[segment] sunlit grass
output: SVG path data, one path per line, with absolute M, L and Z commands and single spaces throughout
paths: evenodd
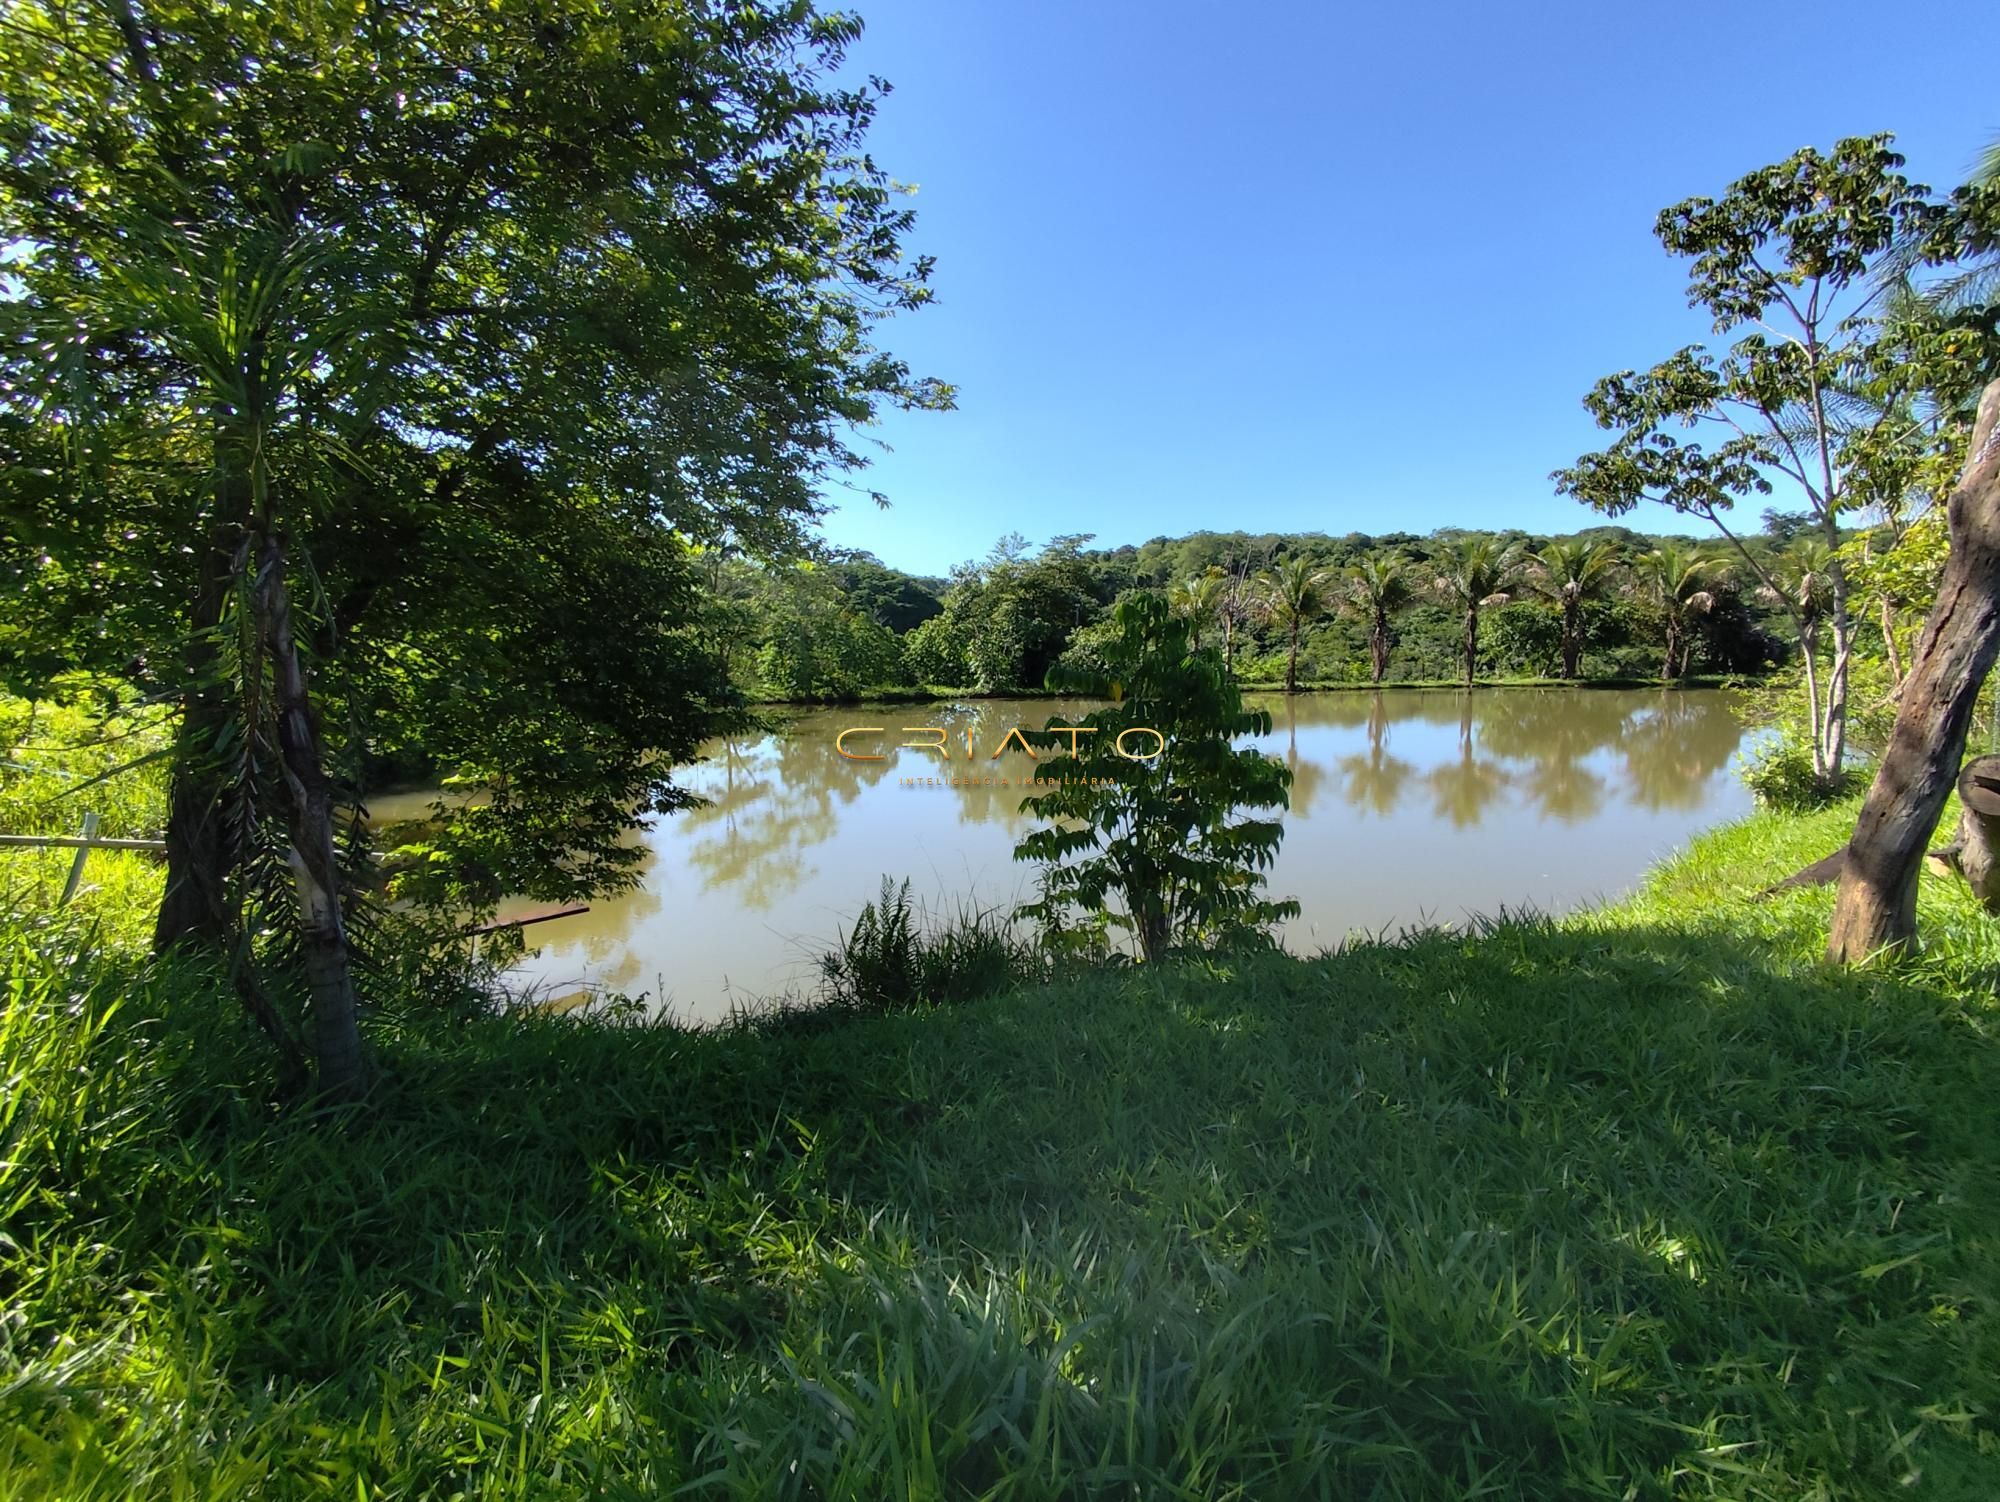
M 1839 844 L 1852 808 L 1794 821 L 1763 817 L 1703 841 L 1621 909 L 1566 923 L 1503 924 L 1301 961 L 1279 958 L 1091 975 L 961 1006 L 717 1037 L 524 1015 L 463 1025 L 389 1008 L 376 1019 L 387 1079 L 358 1119 L 276 1115 L 252 1085 L 259 1056 L 218 988 L 191 971 L 139 979 L 47 936 L 6 950 L 0 1064 L 8 1081 L 0 1188 L 0 1497 L 321 1496 L 1985 1498 L 2000 1495 L 2000 1114 L 1991 923 L 1941 881 L 1925 886 L 1926 955 L 1897 973 L 1835 974 L 1815 960 L 1831 891 L 1745 896 Z

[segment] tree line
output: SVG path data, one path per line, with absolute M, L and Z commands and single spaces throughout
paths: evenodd
M 1829 549 L 1796 515 L 1770 510 L 1761 532 L 1745 541 L 1755 569 L 1722 546 L 1604 526 L 1560 537 L 1455 529 L 1419 536 L 1205 533 L 1112 549 L 1090 548 L 1088 536 L 1061 536 L 1036 549 L 1015 535 L 943 579 L 906 575 L 863 553 L 763 567 L 743 558 L 720 563 L 710 574 L 719 645 L 750 696 L 804 700 L 853 698 L 874 691 L 1036 692 L 1056 667 L 1087 668 L 1100 660 L 1119 599 L 1155 594 L 1189 624 L 1192 645 L 1218 644 L 1226 670 L 1243 682 L 1294 691 L 1309 685 L 1523 678 L 1681 681 L 1699 673 L 1747 677 L 1803 662 L 1818 673 L 1830 578 Z M 1897 660 L 1943 556 L 1935 522 L 1842 531 L 1841 548 L 1877 609 L 1866 620 L 1877 651 Z

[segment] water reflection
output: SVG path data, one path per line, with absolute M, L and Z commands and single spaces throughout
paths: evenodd
M 1719 692 L 1508 690 L 1348 693 L 1252 699 L 1272 714 L 1272 732 L 1255 743 L 1293 769 L 1293 804 L 1271 889 L 1304 905 L 1286 938 L 1301 950 L 1357 930 L 1527 905 L 1560 909 L 1614 893 L 1699 828 L 1746 811 L 1747 800 L 1727 769 L 1744 733 L 1729 698 Z M 1039 700 L 807 711 L 770 733 L 716 742 L 685 779 L 708 805 L 654 824 L 641 890 L 530 934 L 544 946 L 525 965 L 528 979 L 560 991 L 583 981 L 650 995 L 697 1019 L 721 1015 L 732 994 L 770 995 L 810 979 L 812 958 L 889 873 L 943 906 L 967 899 L 1006 906 L 1025 894 L 1033 873 L 1011 861 L 1012 845 L 1032 826 L 1022 776 L 1036 765 L 1015 753 L 990 757 L 1009 729 L 1085 713 L 1087 702 Z M 836 754 L 833 736 L 850 725 L 881 725 L 885 732 L 849 743 L 884 759 L 855 761 Z M 950 756 L 903 746 L 904 726 L 945 726 Z M 964 787 L 912 785 L 942 775 L 982 779 Z

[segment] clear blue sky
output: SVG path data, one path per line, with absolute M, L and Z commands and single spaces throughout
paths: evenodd
M 1708 331 L 1683 300 L 1684 276 L 1650 234 L 1657 210 L 1809 144 L 1892 129 L 1914 175 L 1940 188 L 1961 181 L 2000 123 L 1991 77 L 2000 9 L 1983 4 L 1679 3 L 1193 5 L 1171 0 L 853 0 L 868 25 L 851 61 L 893 83 L 872 142 L 880 165 L 918 188 L 916 248 L 936 255 L 938 304 L 885 325 L 886 344 L 960 390 L 955 413 L 894 415 L 866 435 L 892 445 L 864 476 L 894 507 L 842 494 L 827 537 L 920 573 L 984 554 L 1000 534 L 1094 533 L 1103 546 L 1198 530 L 1426 531 L 1448 524 L 1570 530 L 1593 518 L 1549 489 L 1547 473 L 1599 441 L 1578 400 L 1600 374 L 1651 362 Z

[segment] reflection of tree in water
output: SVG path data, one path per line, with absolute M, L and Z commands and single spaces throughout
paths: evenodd
M 1366 755 L 1352 755 L 1342 758 L 1338 765 L 1345 782 L 1343 795 L 1351 806 L 1383 816 L 1388 815 L 1400 801 L 1404 786 L 1416 769 L 1410 762 L 1388 754 L 1389 715 L 1382 694 L 1368 696 L 1366 719 L 1369 749 Z
M 1724 695 L 1662 690 L 1653 704 L 1640 711 L 1631 722 L 1622 746 L 1631 802 L 1648 810 L 1681 810 L 1697 808 L 1703 803 L 1708 782 L 1729 763 L 1741 741 L 1743 730 Z
M 1276 705 L 1260 704 L 1251 707 L 1263 708 L 1273 716 L 1274 728 L 1282 728 L 1286 735 L 1285 762 L 1293 777 L 1290 793 L 1289 812 L 1301 817 L 1309 817 L 1312 805 L 1324 785 L 1325 772 L 1318 764 L 1302 756 L 1298 749 L 1297 734 L 1301 721 L 1297 698 L 1281 698 Z
M 1437 815 L 1460 829 L 1478 824 L 1488 809 L 1505 791 L 1511 782 L 1506 770 L 1493 761 L 1475 758 L 1475 737 L 1470 695 L 1459 694 L 1459 757 L 1457 762 L 1441 765 L 1427 774 Z
M 1582 763 L 1591 755 L 1623 744 L 1631 711 L 1625 696 L 1599 692 L 1522 690 L 1496 693 L 1483 705 L 1479 720 L 1480 745 L 1495 755 L 1527 764 L 1515 780 L 1540 813 L 1567 822 L 1578 822 L 1598 814 L 1608 791 L 1604 779 Z
M 837 828 L 840 810 L 885 774 L 891 762 L 850 759 L 836 753 L 831 730 L 823 736 L 802 725 L 787 732 L 752 740 L 725 739 L 711 747 L 710 757 L 722 774 L 702 788 L 709 804 L 675 816 L 690 828 L 685 859 L 708 888 L 729 887 L 745 907 L 762 910 L 794 889 L 814 869 L 801 858 L 804 851 L 830 838 Z

